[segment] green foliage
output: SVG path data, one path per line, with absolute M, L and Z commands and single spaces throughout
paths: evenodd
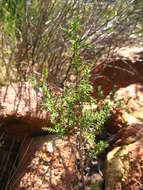
M 107 143 L 102 141 L 95 145 L 95 141 L 96 135 L 102 132 L 102 128 L 107 120 L 111 115 L 111 107 L 110 100 L 106 102 L 103 98 L 98 106 L 96 102 L 98 101 L 91 96 L 92 88 L 91 84 L 90 84 L 89 80 L 92 64 L 87 64 L 83 63 L 80 59 L 79 52 L 81 45 L 82 41 L 80 41 L 79 28 L 79 21 L 78 17 L 75 17 L 69 28 L 71 29 L 65 31 L 69 36 L 72 44 L 73 50 L 73 61 L 72 65 L 76 74 L 77 78 L 76 84 L 70 84 L 64 89 L 63 94 L 59 97 L 53 97 L 51 93 L 46 84 L 47 74 L 48 74 L 45 68 L 42 79 L 42 84 L 41 82 L 40 87 L 43 91 L 45 95 L 45 99 L 43 103 L 43 109 L 47 109 L 50 113 L 51 117 L 51 122 L 54 126 L 51 128 L 47 128 L 47 132 L 60 134 L 71 133 L 76 130 L 82 129 L 82 135 L 87 139 L 88 139 L 94 148 L 94 153 L 97 154 L 103 152 L 104 149 L 107 148 Z M 86 106 L 92 107 L 92 105 L 97 105 L 97 107 L 96 111 L 91 109 L 86 109 Z M 104 96 L 100 86 L 98 89 L 98 94 Z M 113 93 L 112 98 L 113 100 Z
M 92 186 L 91 190 L 99 190 L 100 189 L 99 184 L 99 182 L 97 180 L 93 186 Z
M 46 80 L 47 72 L 45 71 L 43 75 L 43 79 L 42 84 L 41 86 L 46 98 L 45 97 L 44 107 L 47 107 L 48 110 L 51 114 L 51 121 L 53 125 L 53 129 L 46 129 L 55 132 L 71 132 L 75 127 L 79 127 L 85 123 L 86 122 L 82 114 L 82 110 L 84 102 L 92 102 L 94 101 L 90 94 L 92 88 L 88 81 L 90 75 L 91 65 L 87 65 L 84 69 L 84 71 L 82 70 L 83 66 L 81 62 L 80 63 L 79 52 L 79 47 L 80 49 L 79 40 L 79 36 L 78 34 L 79 22 L 76 16 L 74 20 L 71 25 L 73 30 L 73 35 L 70 36 L 73 49 L 73 53 L 74 57 L 73 62 L 73 67 L 76 73 L 77 77 L 77 82 L 76 86 L 72 86 L 72 84 L 65 88 L 63 93 L 59 100 L 58 100 L 60 104 L 57 108 L 56 105 L 57 101 L 53 98 L 46 85 Z
M 16 43 L 17 39 L 17 37 L 21 35 L 23 26 L 24 14 L 24 0 L 20 1 L 13 0 L 5 1 L 5 0 L 0 2 L 0 20 L 3 27 L 3 31 L 4 33 L 7 37 L 11 43 Z
M 92 144 L 92 147 L 89 151 L 89 157 L 94 158 L 94 157 L 103 153 L 104 153 L 106 148 L 108 148 L 109 144 L 108 146 L 108 142 L 101 140 L 99 142 L 95 144 L 96 143 Z

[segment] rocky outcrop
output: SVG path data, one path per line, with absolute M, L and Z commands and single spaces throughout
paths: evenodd
M 116 142 L 110 147 L 110 151 L 107 155 L 106 163 L 105 176 L 105 189 L 108 190 L 138 190 L 143 189 L 143 147 L 142 149 L 143 143 L 143 116 L 142 112 L 143 100 L 143 88 L 141 84 L 132 84 L 125 88 L 122 88 L 117 91 L 118 97 L 122 97 L 126 98 L 130 95 L 132 99 L 130 100 L 127 109 L 127 105 L 124 105 L 123 110 L 122 116 L 124 121 L 126 122 L 126 126 L 121 128 L 116 131 Z
M 35 90 L 32 86 L 30 82 L 27 82 L 22 84 L 14 83 L 8 86 L 5 86 L 0 89 L 0 116 L 1 128 L 3 128 L 8 134 L 16 136 L 27 136 L 36 134 L 40 134 L 44 128 L 45 127 L 50 126 L 50 120 L 48 112 L 41 110 L 42 94 L 42 93 Z
M 115 146 L 107 155 L 107 162 L 106 171 L 105 182 L 106 190 L 120 190 L 124 189 L 125 190 L 138 190 L 143 188 L 143 147 L 142 149 L 143 141 L 143 130 L 142 126 L 138 127 L 134 126 L 135 127 L 130 127 L 125 130 L 123 131 L 125 132 L 120 133 L 120 140 L 113 146 Z

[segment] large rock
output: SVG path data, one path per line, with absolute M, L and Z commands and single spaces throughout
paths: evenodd
M 32 190 L 30 189 L 37 190 L 67 190 L 72 188 L 77 182 L 76 173 L 77 175 L 75 164 L 76 159 L 78 156 L 75 137 L 68 137 L 44 136 L 42 137 L 30 138 L 24 143 L 23 147 L 20 152 L 19 165 L 17 172 L 11 184 L 11 189 L 14 190 Z
M 142 149 L 143 141 L 143 126 L 130 126 L 119 134 L 119 140 L 114 144 L 114 148 L 107 155 L 107 159 L 105 181 L 106 190 L 123 190 L 121 189 L 128 190 L 138 190 L 143 189 L 143 147 Z
M 130 114 L 126 114 L 126 116 L 124 116 L 125 121 L 127 122 L 127 126 L 119 130 L 116 137 L 116 141 L 110 149 L 109 153 L 107 155 L 105 174 L 105 182 L 106 190 L 134 190 L 134 189 L 138 190 L 143 189 L 143 147 L 142 149 L 143 141 L 143 123 Z
M 107 130 L 111 133 L 113 134 L 118 133 L 118 131 L 129 125 L 136 124 L 142 124 L 143 122 L 143 85 L 141 84 L 135 83 L 123 88 L 120 88 L 120 89 L 116 91 L 116 96 L 114 96 L 118 99 L 124 99 L 124 101 L 122 101 L 121 105 L 117 110 L 117 108 L 113 110 L 113 114 L 108 120 L 106 123 Z M 128 99 L 131 98 L 130 100 Z
M 133 189 L 139 190 L 143 188 L 143 151 L 142 146 L 143 140 L 141 144 L 141 142 L 138 142 L 131 144 L 119 147 L 114 148 L 107 156 L 107 160 L 106 179 L 106 190 L 123 190 L 121 189 L 130 190 L 135 190 Z
M 143 85 L 143 79 L 142 75 L 143 71 L 143 58 L 142 56 L 143 52 L 143 48 L 135 47 L 123 47 L 125 48 L 118 49 L 115 53 L 113 57 L 106 58 L 101 60 L 102 61 L 98 61 L 92 71 L 91 76 L 91 80 L 93 84 L 94 90 L 93 95 L 96 96 L 96 92 L 97 88 L 98 85 L 102 85 L 103 90 L 105 95 L 108 95 L 113 88 L 114 84 L 118 90 L 120 88 L 126 87 L 131 84 L 138 83 L 142 83 Z
M 127 105 L 122 106 L 122 118 L 126 125 L 121 127 L 116 130 L 116 142 L 110 148 L 110 150 L 107 155 L 105 174 L 105 189 L 108 190 L 139 190 L 143 189 L 143 147 L 142 149 L 143 143 L 143 89 L 143 85 L 139 84 L 132 84 L 124 88 L 120 88 L 117 92 L 117 97 L 127 99 L 130 95 L 131 99 Z M 112 126 L 112 122 L 110 126 L 112 132 L 113 131 Z M 119 123 L 113 123 L 117 125 Z
M 50 126 L 50 120 L 48 112 L 44 111 L 41 110 L 42 94 L 43 93 L 37 93 L 36 91 L 29 82 L 26 82 L 21 85 L 17 83 L 12 84 L 8 86 L 5 86 L 0 89 L 0 119 L 1 125 L 5 131 L 11 135 L 18 136 L 32 135 L 36 134 L 40 134 L 42 130 L 42 128 L 49 126 Z

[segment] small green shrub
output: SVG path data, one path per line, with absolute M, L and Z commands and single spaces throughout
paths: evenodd
M 58 97 L 53 96 L 47 85 L 47 78 L 48 72 L 46 68 L 43 73 L 42 81 L 39 85 L 43 92 L 45 96 L 42 106 L 42 108 L 50 112 L 50 116 L 51 122 L 53 126 L 51 128 L 47 128 L 47 133 L 56 133 L 61 135 L 66 134 L 78 132 L 79 136 L 79 142 L 80 166 L 82 183 L 84 187 L 84 177 L 83 150 L 83 146 L 86 140 L 90 141 L 91 147 L 90 156 L 94 156 L 101 153 L 108 147 L 108 143 L 102 140 L 95 142 L 98 135 L 103 132 L 104 125 L 107 120 L 111 115 L 112 108 L 118 103 L 114 99 L 114 91 L 110 95 L 110 99 L 106 101 L 101 87 L 98 88 L 98 96 L 103 98 L 99 102 L 97 97 L 96 99 L 91 96 L 92 86 L 89 81 L 92 65 L 92 63 L 86 63 L 81 60 L 79 52 L 81 47 L 82 47 L 86 40 L 81 40 L 79 29 L 79 18 L 75 17 L 69 28 L 63 30 L 68 34 L 70 39 L 69 39 L 72 45 L 73 55 L 72 70 L 76 76 L 76 83 L 70 83 L 65 87 L 61 96 L 56 96 Z M 95 111 L 94 106 L 96 109 Z
M 51 122 L 53 127 L 47 129 L 47 133 L 52 133 L 65 134 L 74 132 L 81 129 L 82 131 L 82 136 L 89 140 L 92 146 L 96 147 L 95 153 L 103 152 L 103 149 L 107 147 L 107 143 L 102 141 L 97 144 L 95 143 L 96 135 L 102 133 L 102 129 L 107 119 L 111 116 L 111 112 L 112 108 L 115 104 L 120 104 L 114 100 L 114 89 L 110 94 L 110 100 L 104 100 L 104 94 L 101 87 L 99 85 L 97 95 L 98 95 L 96 99 L 91 96 L 92 86 L 89 81 L 90 73 L 91 73 L 92 63 L 85 63 L 81 61 L 79 53 L 81 48 L 84 44 L 87 38 L 81 41 L 79 30 L 80 25 L 79 24 L 79 18 L 75 17 L 73 21 L 68 28 L 63 30 L 69 35 L 69 40 L 72 44 L 73 54 L 73 60 L 72 67 L 77 79 L 75 84 L 70 83 L 69 85 L 64 88 L 62 95 L 57 97 L 53 96 L 47 86 L 46 82 L 48 73 L 46 68 L 43 73 L 42 82 L 40 83 L 36 81 L 34 83 L 39 86 L 42 90 L 45 96 L 42 106 L 42 108 L 48 110 L 50 113 Z M 98 102 L 98 97 L 102 95 L 102 100 Z M 96 108 L 94 111 L 92 108 L 93 104 Z M 86 109 L 87 106 L 90 109 Z
M 43 103 L 43 108 L 47 108 L 51 115 L 51 121 L 54 127 L 51 129 L 46 129 L 54 132 L 69 132 L 74 128 L 82 126 L 86 131 L 87 127 L 87 126 L 91 126 L 95 124 L 95 123 L 97 119 L 97 124 L 99 129 L 103 124 L 107 113 L 109 105 L 105 104 L 104 112 L 97 113 L 99 112 L 87 111 L 84 114 L 83 111 L 84 105 L 88 104 L 89 105 L 96 104 L 96 100 L 91 96 L 92 87 L 90 83 L 89 82 L 90 73 L 92 65 L 93 64 L 86 64 L 81 62 L 79 54 L 80 49 L 81 45 L 79 33 L 79 21 L 78 17 L 75 17 L 73 23 L 71 23 L 71 28 L 67 29 L 67 31 L 66 31 L 70 37 L 70 40 L 72 44 L 73 52 L 73 61 L 72 65 L 75 75 L 76 73 L 77 79 L 76 84 L 70 84 L 66 86 L 61 97 L 56 98 L 52 96 L 52 94 L 49 90 L 46 84 L 47 74 L 47 69 L 44 70 L 41 86 L 42 89 L 45 95 L 45 99 Z M 57 100 L 59 104 L 57 107 Z

